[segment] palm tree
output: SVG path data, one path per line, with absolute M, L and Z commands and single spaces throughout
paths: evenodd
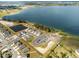
M 2 53 L 0 50 L 0 58 L 3 58 Z

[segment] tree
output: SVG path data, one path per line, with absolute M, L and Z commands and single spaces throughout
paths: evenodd
M 3 58 L 2 53 L 0 50 L 0 58 Z
M 65 53 L 61 52 L 61 56 L 62 58 L 66 58 L 67 57 L 67 53 Z

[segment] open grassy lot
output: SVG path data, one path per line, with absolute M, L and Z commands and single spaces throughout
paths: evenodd
M 61 44 L 69 47 L 73 49 L 78 49 L 79 47 L 79 37 L 72 36 L 70 37 L 65 37 Z
M 63 58 L 67 58 L 72 57 L 72 58 L 76 57 L 73 51 L 69 49 L 67 48 L 69 47 L 63 46 L 58 46 L 54 51 L 54 52 L 58 57 Z
M 79 37 L 73 36 L 67 36 L 63 37 L 63 39 L 59 45 L 58 43 L 58 46 L 54 49 L 53 49 L 49 55 L 48 56 L 48 57 L 53 58 L 53 57 L 56 58 L 71 58 L 69 57 L 74 58 L 79 56 L 75 53 L 76 48 L 77 49 L 79 49 Z
M 57 48 L 53 50 L 49 56 L 49 57 L 60 58 L 73 58 L 77 57 L 75 53 L 72 49 L 69 49 L 69 48 L 65 46 L 59 46 L 61 45 L 57 46 Z

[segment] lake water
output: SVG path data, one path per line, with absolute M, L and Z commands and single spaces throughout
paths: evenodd
M 5 16 L 3 17 L 4 19 L 19 20 L 27 21 L 41 24 L 51 27 L 56 27 L 54 28 L 60 29 L 64 31 L 75 35 L 79 35 L 79 7 L 77 6 L 45 6 L 41 7 L 35 7 L 23 10 L 23 11 L 17 14 Z

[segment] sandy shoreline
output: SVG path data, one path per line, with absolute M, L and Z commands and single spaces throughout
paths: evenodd
M 22 10 L 27 9 L 35 6 L 28 6 L 30 5 L 26 6 L 20 7 L 22 9 L 11 9 L 5 10 L 1 10 L 0 14 L 0 18 L 4 17 L 3 16 L 16 14 L 20 13 Z

